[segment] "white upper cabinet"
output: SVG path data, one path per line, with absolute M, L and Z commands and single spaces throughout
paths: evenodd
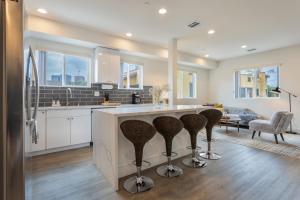
M 95 60 L 94 78 L 94 82 L 97 83 L 112 83 L 117 84 L 119 83 L 120 71 L 120 56 L 118 51 L 111 50 L 107 50 L 102 48 L 97 48 L 95 51 L 95 56 L 96 62 Z

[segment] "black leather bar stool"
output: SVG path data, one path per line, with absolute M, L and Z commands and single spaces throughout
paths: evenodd
M 137 120 L 128 120 L 123 122 L 122 122 L 120 126 L 123 133 L 126 138 L 133 143 L 135 150 L 136 163 L 137 171 L 137 176 L 133 177 L 130 178 L 125 181 L 123 186 L 128 192 L 135 193 L 143 192 L 148 190 L 154 187 L 154 183 L 152 179 L 148 177 L 142 176 L 141 173 L 142 162 L 143 152 L 144 145 L 154 136 L 156 132 L 155 128 L 151 125 L 143 121 Z
M 173 177 L 178 176 L 183 174 L 183 170 L 180 168 L 174 165 L 173 166 L 171 162 L 172 146 L 172 142 L 174 137 L 183 129 L 183 125 L 181 121 L 174 117 L 168 116 L 160 116 L 162 117 L 158 117 L 153 120 L 153 123 L 156 129 L 164 138 L 166 146 L 166 153 L 168 160 L 168 161 L 167 165 L 164 165 L 157 168 L 157 173 L 162 176 L 167 177 Z
M 218 123 L 222 116 L 223 115 L 222 112 L 216 109 L 208 109 L 198 113 L 206 117 L 207 121 L 206 128 L 207 140 L 207 144 L 208 148 L 206 152 L 201 152 L 199 155 L 204 158 L 211 160 L 217 160 L 221 158 L 221 156 L 216 153 L 212 152 L 211 150 L 212 132 L 213 127 Z
M 195 168 L 199 168 L 207 166 L 207 162 L 206 162 L 203 160 L 198 159 L 196 155 L 197 141 L 197 136 L 200 130 L 201 130 L 205 127 L 207 123 L 207 119 L 202 115 L 198 114 L 185 114 L 187 115 L 183 115 L 180 119 L 183 123 L 185 129 L 189 132 L 190 136 L 192 153 L 192 157 L 186 158 L 182 160 L 183 164 L 187 166 Z

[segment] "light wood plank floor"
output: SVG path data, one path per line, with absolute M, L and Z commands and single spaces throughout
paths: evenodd
M 91 148 L 85 148 L 35 157 L 32 160 L 32 167 L 33 171 L 32 178 L 33 200 L 126 200 L 133 200 L 137 199 L 142 200 L 229 200 L 287 200 L 300 199 L 300 160 L 295 159 L 235 144 L 221 142 L 217 142 L 213 144 L 216 150 L 222 154 L 222 159 L 217 161 L 209 161 L 208 166 L 202 169 L 194 169 L 188 168 L 181 164 L 181 159 L 175 161 L 180 167 L 184 169 L 184 175 L 177 178 L 169 179 L 160 177 L 155 173 L 155 169 L 151 169 L 144 172 L 144 175 L 151 177 L 155 182 L 155 188 L 145 193 L 134 195 L 128 193 L 122 189 L 118 193 L 112 190 L 92 163 L 92 152 Z M 125 179 L 121 179 L 121 184 Z

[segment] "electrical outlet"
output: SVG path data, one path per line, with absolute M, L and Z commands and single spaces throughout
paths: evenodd
M 94 95 L 95 97 L 99 97 L 100 96 L 100 92 L 98 91 L 94 91 Z

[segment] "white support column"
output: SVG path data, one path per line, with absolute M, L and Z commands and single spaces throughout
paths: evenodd
M 178 66 L 177 62 L 178 62 L 177 56 L 178 58 L 177 45 L 177 39 L 172 39 L 169 41 L 168 48 L 168 82 L 170 91 L 169 92 L 169 104 L 172 105 L 176 104 L 177 94 L 177 70 Z

